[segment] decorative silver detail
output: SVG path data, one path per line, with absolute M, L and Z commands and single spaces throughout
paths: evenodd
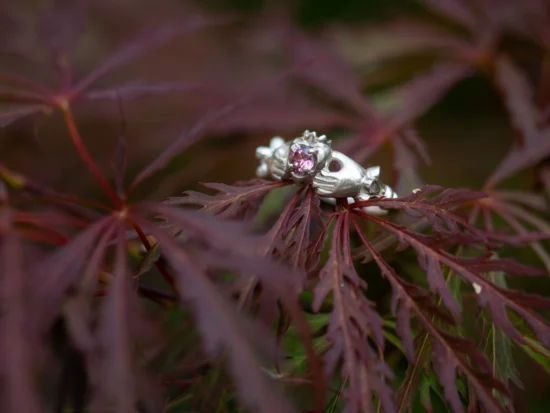
M 269 147 L 261 146 L 256 149 L 256 156 L 261 162 L 255 174 L 261 178 L 271 178 L 277 180 L 291 180 L 298 185 L 310 183 L 322 201 L 332 204 L 336 204 L 336 199 L 347 198 L 349 203 L 366 200 L 376 197 L 396 198 L 397 194 L 380 180 L 380 166 L 374 166 L 366 169 L 352 159 L 338 151 L 333 151 L 330 145 L 331 141 L 324 135 L 318 137 L 316 133 L 306 130 L 302 135 L 289 142 L 285 142 L 281 137 L 275 137 L 271 139 Z M 387 212 L 377 207 L 366 207 L 365 212 L 375 215 L 380 215 Z

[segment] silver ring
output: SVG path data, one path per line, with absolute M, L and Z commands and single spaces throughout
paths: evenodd
M 337 199 L 347 198 L 349 203 L 366 200 L 379 197 L 394 198 L 398 196 L 393 189 L 380 181 L 380 166 L 365 168 L 341 152 L 332 150 L 330 140 L 324 135 L 318 137 L 316 132 L 311 132 L 306 130 L 303 135 L 288 142 L 278 136 L 271 139 L 269 146 L 261 146 L 256 149 L 256 156 L 260 163 L 255 174 L 261 178 L 270 178 L 276 180 L 292 180 L 296 185 L 310 184 L 323 202 L 335 204 Z M 374 215 L 381 215 L 387 212 L 379 207 L 366 207 L 365 212 Z

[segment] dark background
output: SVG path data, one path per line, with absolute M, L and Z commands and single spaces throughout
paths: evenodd
M 147 1 L 99 0 L 88 6 L 86 23 L 79 25 L 80 34 L 74 53 L 78 73 L 84 73 L 144 29 L 191 15 L 198 10 L 219 13 L 246 12 L 246 23 L 228 27 L 208 28 L 183 36 L 132 61 L 100 80 L 96 89 L 134 81 L 208 83 L 215 85 L 204 90 L 166 93 L 125 102 L 124 113 L 127 120 L 127 137 L 131 142 L 130 171 L 136 171 L 170 142 L 203 111 L 217 102 L 221 95 L 228 99 L 239 96 L 283 67 L 271 54 L 277 54 L 264 39 L 248 31 L 262 29 L 259 13 L 265 16 L 286 8 L 283 4 L 249 0 L 189 2 L 165 1 L 152 3 Z M 481 75 L 475 75 L 455 86 L 443 100 L 416 124 L 430 151 L 432 163 L 429 167 L 422 165 L 422 177 L 427 182 L 448 186 L 479 187 L 507 152 L 514 137 L 499 97 L 489 81 Z M 223 122 L 212 126 L 215 131 L 171 166 L 168 171 L 173 174 L 170 184 L 151 184 L 157 199 L 179 192 L 200 180 L 229 182 L 252 177 L 255 166 L 253 148 L 259 143 L 265 143 L 276 133 L 286 137 L 298 135 L 305 128 L 316 129 L 302 121 L 276 119 L 277 111 L 293 97 L 281 96 L 276 89 L 270 98 L 283 101 L 274 108 L 267 106 L 262 113 L 268 120 L 260 119 L 253 128 L 241 118 L 231 122 L 231 137 L 224 133 Z M 81 170 L 78 158 L 71 155 L 71 145 L 64 135 L 59 114 L 53 113 L 34 122 L 18 122 L 10 128 L 0 131 L 2 158 L 18 169 L 39 170 L 41 177 L 58 188 L 82 189 L 92 182 L 73 182 L 71 171 Z M 291 2 L 294 23 L 314 34 L 332 34 L 346 59 L 346 40 L 360 42 L 361 30 L 375 28 L 380 23 L 405 16 L 424 17 L 429 13 L 415 1 L 348 1 L 311 1 Z M 48 64 L 39 66 L 44 59 L 44 49 L 34 27 L 47 2 L 21 1 L 17 8 L 18 30 L 9 33 L 17 47 L 21 47 L 38 62 L 28 62 L 15 56 L 0 62 L 3 68 L 45 79 L 53 77 Z M 110 167 L 112 150 L 121 122 L 116 102 L 92 102 L 81 102 L 76 109 L 85 139 L 106 167 Z M 401 81 L 404 75 L 398 73 L 391 78 L 371 81 L 359 68 L 357 72 L 367 91 Z M 413 58 L 396 62 L 396 67 L 403 73 L 419 71 L 426 65 L 422 56 L 415 62 Z M 388 162 L 388 154 L 382 150 L 371 162 Z M 365 41 L 365 53 L 369 53 L 370 42 Z M 361 56 L 355 55 L 354 60 L 361 62 Z M 158 181 L 167 181 L 163 175 Z

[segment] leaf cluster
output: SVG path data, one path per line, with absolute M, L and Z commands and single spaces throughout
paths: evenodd
M 550 346 L 549 298 L 512 287 L 514 278 L 549 276 L 550 125 L 547 64 L 542 66 L 537 83 L 528 77 L 508 40 L 512 36 L 531 43 L 548 60 L 550 8 L 537 0 L 507 1 L 496 9 L 492 1 L 422 0 L 423 12 L 416 20 L 398 20 L 364 31 L 360 28 L 338 29 L 330 40 L 298 29 L 285 12 L 256 16 L 258 25 L 248 23 L 248 41 L 270 37 L 269 52 L 250 44 L 268 62 L 274 52 L 285 67 L 235 97 L 219 86 L 216 102 L 136 172 L 129 168 L 130 146 L 124 106 L 169 93 L 204 91 L 206 82 L 165 81 L 153 83 L 132 79 L 102 87 L 95 86 L 140 57 L 194 32 L 242 23 L 238 16 L 206 17 L 202 14 L 149 30 L 81 75 L 75 61 L 76 44 L 91 4 L 57 1 L 39 20 L 42 63 L 33 63 L 53 73 L 52 80 L 0 71 L 0 125 L 8 130 L 26 122 L 50 122 L 52 113 L 62 115 L 63 132 L 102 195 L 96 199 L 69 194 L 0 162 L 0 355 L 0 408 L 6 412 L 180 412 L 184 411 L 325 412 L 409 411 L 418 401 L 429 411 L 436 402 L 451 411 L 513 411 L 519 380 L 512 349 L 521 350 L 547 369 Z M 210 183 L 159 203 L 136 195 L 141 187 L 211 132 L 243 133 L 280 128 L 281 121 L 289 132 L 304 126 L 334 131 L 335 145 L 361 162 L 385 147 L 391 148 L 398 199 L 377 198 L 350 204 L 340 199 L 335 207 L 323 206 L 311 186 L 255 179 L 237 183 Z M 423 184 L 420 163 L 430 163 L 428 148 L 415 129 L 416 123 L 461 80 L 478 73 L 488 78 L 500 94 L 517 137 L 506 156 L 476 191 Z M 106 173 L 83 137 L 77 110 L 105 101 L 114 101 L 119 122 L 112 173 Z M 397 67 L 411 57 L 426 56 L 427 66 L 404 79 Z M 507 180 L 528 170 L 536 184 L 520 190 L 504 188 Z M 536 254 L 541 264 L 534 268 L 508 256 L 526 246 Z M 7 39 L 3 55 L 13 55 L 18 43 Z M 389 211 L 383 216 L 369 215 L 367 206 Z M 388 290 L 378 296 L 371 291 L 382 283 Z M 378 46 L 357 53 L 369 41 Z

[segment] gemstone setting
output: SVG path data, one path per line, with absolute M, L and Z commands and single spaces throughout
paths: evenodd
M 291 170 L 298 173 L 303 175 L 308 174 L 314 171 L 317 163 L 317 158 L 316 154 L 312 153 L 310 146 L 305 144 L 296 144 L 291 147 L 288 159 Z

